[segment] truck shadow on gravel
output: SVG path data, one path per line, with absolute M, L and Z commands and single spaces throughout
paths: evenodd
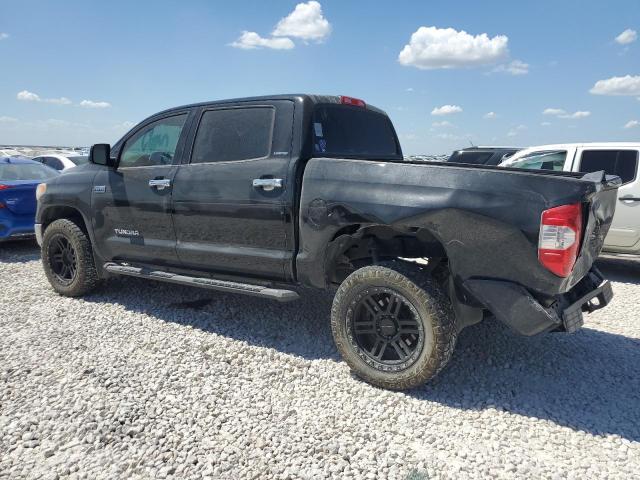
M 463 331 L 450 364 L 434 381 L 407 394 L 420 400 L 436 402 L 455 408 L 470 410 L 482 410 L 490 408 L 553 422 L 557 425 L 598 435 L 614 434 L 633 441 L 640 440 L 640 340 L 587 328 L 573 335 L 553 334 L 530 338 L 520 337 L 496 321 L 489 320 Z M 109 281 L 100 292 L 86 299 L 93 302 L 114 302 L 123 305 L 127 310 L 149 314 L 161 320 L 189 326 L 208 332 L 311 360 L 326 359 L 341 361 L 333 343 L 329 323 L 332 296 L 328 293 L 303 291 L 301 301 L 283 304 L 257 298 L 225 294 L 128 278 Z

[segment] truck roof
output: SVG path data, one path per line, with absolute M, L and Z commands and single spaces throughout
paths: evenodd
M 311 105 L 332 103 L 341 105 L 343 96 L 337 95 L 301 94 L 279 94 L 277 95 L 269 95 L 217 100 L 201 102 L 169 108 L 155 114 L 153 116 L 183 109 L 197 107 L 213 105 L 220 105 L 239 104 L 248 102 L 280 100 L 301 101 Z M 366 109 L 372 111 L 386 115 L 386 112 L 370 104 L 365 101 Z

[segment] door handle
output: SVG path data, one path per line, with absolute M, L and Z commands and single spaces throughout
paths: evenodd
M 278 178 L 262 178 L 258 179 L 254 179 L 252 182 L 253 188 L 261 188 L 265 191 L 271 191 L 277 188 L 282 188 L 283 184 L 283 180 Z
M 619 200 L 625 202 L 640 202 L 640 197 L 627 196 L 625 197 L 619 197 Z
M 171 186 L 171 183 L 170 179 L 150 179 L 148 183 L 149 187 L 154 188 L 158 190 L 163 190 Z

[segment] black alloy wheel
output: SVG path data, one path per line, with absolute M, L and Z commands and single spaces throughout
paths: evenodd
M 424 345 L 424 331 L 417 312 L 411 303 L 397 291 L 384 287 L 373 287 L 364 292 L 356 302 L 354 313 L 349 320 L 347 327 L 348 334 L 359 350 L 360 355 L 370 366 L 383 371 L 398 371 L 410 367 L 417 359 Z
M 66 285 L 72 283 L 77 273 L 77 257 L 76 252 L 71 242 L 63 234 L 58 234 L 51 239 L 49 246 L 49 255 L 50 267 L 57 280 Z

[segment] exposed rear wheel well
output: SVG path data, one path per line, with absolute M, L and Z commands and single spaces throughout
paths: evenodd
M 339 284 L 354 271 L 359 268 L 398 258 L 428 258 L 446 264 L 446 252 L 443 246 L 434 235 L 425 228 L 415 227 L 405 227 L 373 226 L 362 228 L 358 225 L 352 225 L 342 229 L 335 234 L 327 249 L 326 269 L 329 281 L 334 284 Z

